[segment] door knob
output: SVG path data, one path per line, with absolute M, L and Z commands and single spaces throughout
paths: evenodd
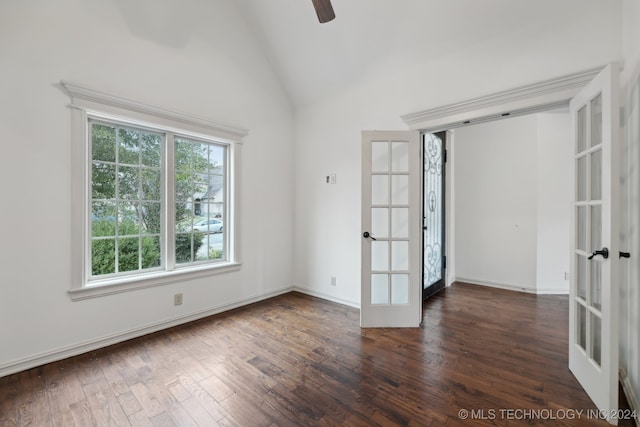
M 596 255 L 600 255 L 605 259 L 607 259 L 609 256 L 609 252 L 608 248 L 605 247 L 601 250 L 597 250 L 592 253 L 588 258 L 590 260 L 596 256 Z
M 378 240 L 372 236 L 371 235 L 369 232 L 365 231 L 363 234 L 363 237 L 366 238 L 371 238 L 369 239 L 376 241 L 374 240 Z
M 619 258 L 630 258 L 630 253 L 628 252 L 624 252 L 620 251 L 619 254 Z

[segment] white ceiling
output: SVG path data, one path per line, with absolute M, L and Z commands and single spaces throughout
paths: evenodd
M 551 26 L 561 25 L 589 4 L 603 5 L 611 0 L 340 0 L 331 0 L 337 17 L 333 22 L 319 24 L 312 5 L 312 0 L 237 0 L 294 105 L 299 106 L 312 102 L 324 95 L 343 89 L 358 80 L 379 74 L 395 67 L 409 67 L 418 62 L 424 63 L 426 57 L 433 59 L 457 50 L 467 49 L 475 44 L 500 43 L 501 39 L 543 33 Z

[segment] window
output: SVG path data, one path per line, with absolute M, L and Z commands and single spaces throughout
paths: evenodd
M 73 218 L 74 284 L 70 292 L 73 299 L 81 299 L 240 269 L 234 227 L 238 213 L 235 204 L 235 170 L 238 164 L 239 139 L 245 132 L 168 111 L 105 95 L 67 83 L 62 84 L 72 98 L 73 160 Z

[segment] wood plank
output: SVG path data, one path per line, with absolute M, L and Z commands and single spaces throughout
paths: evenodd
M 458 410 L 495 411 L 500 409 L 559 410 L 596 408 L 568 370 L 568 299 L 564 296 L 538 296 L 457 283 L 429 299 L 424 306 L 424 327 L 407 329 L 359 329 L 359 310 L 294 292 L 45 366 L 0 378 L 0 427 L 31 425 L 93 426 L 98 425 L 169 426 L 179 425 L 210 426 L 359 426 L 384 425 L 431 426 L 510 426 L 519 422 L 505 418 L 459 419 Z M 607 426 L 603 420 L 581 418 L 549 421 L 524 420 L 521 424 L 571 426 Z M 620 426 L 633 426 L 632 420 L 621 420 Z

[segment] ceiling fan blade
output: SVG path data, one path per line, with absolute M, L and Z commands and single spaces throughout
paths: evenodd
M 330 21 L 335 18 L 335 14 L 330 0 L 312 0 L 316 12 L 320 23 L 325 23 Z

